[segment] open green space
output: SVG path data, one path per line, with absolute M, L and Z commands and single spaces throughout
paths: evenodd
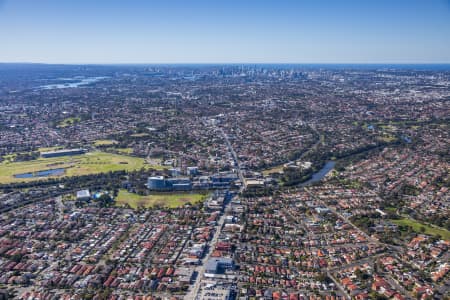
M 384 211 L 388 212 L 392 214 L 395 214 L 397 212 L 397 208 L 396 207 L 392 207 L 391 206 L 387 207 L 384 207 Z
M 25 173 L 32 173 L 45 170 L 60 168 L 66 168 L 64 176 L 76 176 L 103 173 L 111 171 L 118 171 L 122 170 L 129 171 L 145 168 L 163 169 L 161 166 L 153 166 L 145 163 L 145 159 L 141 158 L 97 151 L 81 155 L 67 156 L 51 158 L 39 158 L 35 160 L 20 162 L 4 162 L 0 163 L 0 183 L 6 183 L 38 180 L 44 177 L 30 178 L 15 178 L 13 175 Z
M 155 193 L 151 195 L 143 196 L 137 194 L 131 193 L 125 190 L 121 189 L 116 199 L 116 206 L 122 206 L 127 203 L 131 208 L 135 209 L 139 207 L 148 208 L 155 206 L 155 205 L 163 207 L 176 208 L 188 203 L 194 204 L 200 202 L 204 200 L 208 197 L 208 194 L 197 193 L 193 192 L 189 192 L 163 193 Z
M 267 176 L 272 173 L 278 173 L 282 172 L 284 168 L 284 164 L 280 164 L 282 165 L 278 165 L 262 171 L 263 175 Z
M 60 122 L 59 121 L 58 127 L 62 128 L 70 126 L 75 124 L 76 123 L 80 122 L 82 120 L 78 117 L 71 117 L 64 119 Z
M 395 136 L 387 134 L 385 134 L 383 135 L 378 137 L 378 139 L 384 142 L 387 142 L 388 143 L 396 141 L 398 139 Z
M 56 146 L 54 147 L 42 147 L 38 148 L 38 151 L 42 153 L 43 152 L 47 152 L 59 150 L 63 149 L 63 147 L 61 146 Z
M 150 135 L 147 133 L 135 133 L 130 135 L 132 137 L 145 137 Z
M 114 140 L 96 140 L 94 143 L 95 146 L 105 146 L 117 144 L 118 142 Z
M 417 233 L 422 233 L 422 228 L 424 228 L 424 232 L 423 233 L 430 235 L 436 236 L 438 235 L 442 237 L 444 239 L 450 241 L 450 231 L 446 230 L 446 229 L 435 226 L 433 226 L 408 218 L 403 218 L 401 219 L 395 220 L 391 220 L 392 223 L 403 226 L 411 226 L 413 230 Z
M 122 154 L 132 154 L 133 152 L 133 148 L 114 148 L 114 150 Z
M 16 154 L 7 154 L 9 155 L 5 155 L 1 158 L 4 158 L 2 159 L 8 162 L 13 162 L 15 159 L 16 158 Z

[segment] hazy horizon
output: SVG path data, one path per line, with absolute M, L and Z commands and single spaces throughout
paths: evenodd
M 151 63 L 153 62 L 119 63 L 94 63 L 96 62 L 88 63 L 71 63 L 57 62 L 53 63 L 41 62 L 19 62 L 21 61 L 13 62 L 6 62 L 0 61 L 0 65 L 25 65 L 70 66 L 198 66 L 242 66 L 323 66 L 381 66 L 450 66 L 450 62 L 379 62 L 375 63 L 369 62 L 253 62 L 255 63 L 247 62 L 159 62 Z

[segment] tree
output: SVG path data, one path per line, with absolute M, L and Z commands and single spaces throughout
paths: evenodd
M 113 202 L 113 200 L 109 194 L 104 193 L 98 198 L 98 202 L 101 207 L 105 207 L 109 206 L 109 204 Z

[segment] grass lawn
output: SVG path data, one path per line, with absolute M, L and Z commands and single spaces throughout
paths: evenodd
M 112 149 L 122 154 L 129 154 L 133 153 L 133 148 L 116 148 Z
M 382 130 L 391 132 L 397 129 L 396 127 L 390 124 L 388 124 L 378 123 L 377 126 L 382 129 Z
M 44 147 L 38 148 L 38 151 L 42 153 L 43 152 L 47 152 L 59 150 L 60 150 L 64 148 L 61 146 L 56 146 L 54 147 Z
M 118 142 L 114 140 L 96 140 L 94 143 L 95 146 L 104 146 L 117 144 Z
M 81 121 L 82 120 L 78 117 L 70 117 L 61 121 L 58 125 L 58 127 L 63 128 L 69 126 L 70 126 Z
M 444 239 L 448 241 L 450 241 L 450 231 L 446 230 L 446 229 L 435 226 L 428 225 L 412 219 L 406 218 L 402 218 L 404 219 L 395 220 L 391 220 L 391 222 L 398 225 L 407 226 L 411 226 L 415 232 L 419 233 L 423 233 L 421 232 L 421 227 L 425 228 L 425 232 L 424 233 L 430 235 L 435 235 L 433 236 L 439 235 Z
M 273 167 L 262 171 L 263 175 L 267 175 L 266 176 L 272 173 L 278 173 L 282 172 L 284 168 L 284 164 L 276 166 Z
M 3 160 L 10 162 L 13 162 L 15 160 L 16 154 L 7 154 L 9 155 L 4 155 L 3 158 Z
M 147 208 L 152 207 L 156 205 L 172 208 L 180 207 L 188 202 L 192 204 L 202 201 L 208 197 L 208 194 L 204 194 L 192 192 L 193 193 L 188 192 L 180 193 L 179 192 L 173 193 L 157 193 L 150 195 L 146 196 L 142 196 L 129 192 L 125 190 L 121 189 L 116 199 L 116 206 L 121 206 L 125 204 L 129 204 L 131 208 L 135 209 L 139 207 L 143 207 Z
M 81 155 L 57 157 L 55 158 L 40 158 L 35 160 L 22 162 L 11 162 L 13 163 L 4 162 L 0 163 L 0 183 L 6 183 L 38 180 L 43 178 L 14 178 L 15 174 L 34 172 L 51 169 L 62 168 L 66 168 L 64 176 L 75 176 L 102 173 L 112 171 L 126 170 L 127 171 L 136 170 L 142 168 L 150 168 L 161 169 L 161 166 L 153 166 L 146 164 L 144 159 L 140 158 L 108 153 L 98 151 Z
M 378 139 L 384 142 L 389 142 L 387 143 L 395 141 L 398 139 L 396 137 L 392 135 L 386 134 L 387 135 L 379 136 Z
M 145 137 L 150 135 L 147 133 L 135 133 L 130 135 L 132 137 Z
M 393 207 L 384 207 L 384 210 L 390 213 L 395 214 L 397 212 L 397 208 Z

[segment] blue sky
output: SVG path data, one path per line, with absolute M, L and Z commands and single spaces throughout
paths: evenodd
M 352 63 L 450 63 L 450 0 L 234 0 L 24 0 L 0 0 L 0 62 L 91 63 Z

